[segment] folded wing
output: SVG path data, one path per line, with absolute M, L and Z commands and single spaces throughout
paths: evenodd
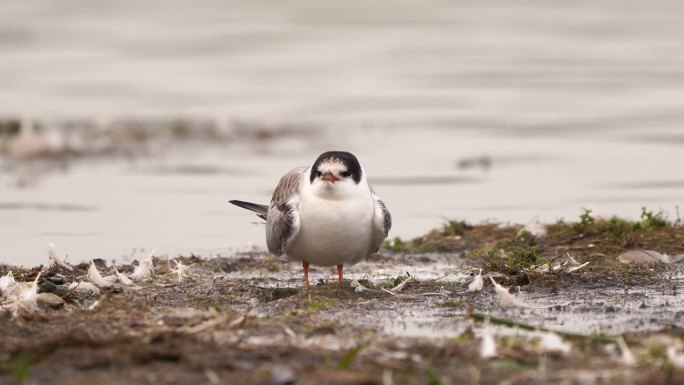
M 300 228 L 300 218 L 298 208 L 300 183 L 307 168 L 301 167 L 292 170 L 281 178 L 278 185 L 274 191 L 270 206 L 269 206 L 266 219 L 266 241 L 269 252 L 278 256 L 284 254 L 298 233 Z
M 371 253 L 374 253 L 378 251 L 387 237 L 392 225 L 392 221 L 391 214 L 382 200 L 373 192 L 372 195 L 374 202 L 373 243 L 371 249 Z

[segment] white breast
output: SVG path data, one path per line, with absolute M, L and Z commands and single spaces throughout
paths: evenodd
M 332 266 L 340 264 L 350 265 L 356 263 L 369 254 L 372 242 L 373 230 L 374 206 L 370 189 L 366 183 L 362 181 L 352 189 L 346 189 L 344 196 L 338 196 L 333 199 L 321 197 L 305 185 L 301 188 L 298 209 L 300 216 L 300 231 L 290 246 L 285 253 L 292 259 L 308 261 L 312 264 L 322 266 Z

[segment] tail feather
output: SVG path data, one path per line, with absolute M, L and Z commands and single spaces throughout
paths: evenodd
M 260 219 L 266 220 L 266 216 L 268 209 L 268 205 L 259 204 L 248 202 L 237 200 L 229 200 L 230 203 L 242 208 L 255 212 Z

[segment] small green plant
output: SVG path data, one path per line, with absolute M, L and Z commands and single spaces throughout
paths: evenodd
M 304 310 L 308 313 L 311 312 L 315 312 L 319 310 L 323 310 L 329 308 L 332 304 L 331 300 L 325 299 L 320 299 L 316 300 L 311 300 L 307 305 Z
M 399 275 L 396 277 L 387 281 L 380 285 L 382 287 L 388 289 L 394 288 L 395 287 L 411 277 L 407 272 L 405 275 Z
M 395 252 L 404 251 L 407 249 L 407 245 L 401 238 L 397 237 L 396 237 L 392 240 L 385 240 L 383 246 L 388 249 Z
M 529 268 L 533 266 L 541 263 L 548 262 L 548 258 L 540 258 L 540 251 L 539 247 L 535 246 L 531 246 L 514 250 L 509 257 L 506 262 L 506 266 L 512 269 L 516 269 Z
M 579 233 L 585 233 L 589 227 L 595 223 L 595 219 L 592 215 L 592 210 L 584 208 L 583 212 L 580 216 L 579 222 L 572 223 L 572 226 L 575 231 Z
M 339 369 L 349 369 L 353 361 L 358 355 L 367 345 L 362 344 L 356 346 L 345 353 L 341 358 L 338 365 Z
M 464 221 L 448 220 L 446 224 L 443 225 L 442 230 L 442 236 L 463 236 L 467 230 L 471 229 L 474 227 L 468 224 Z
M 642 207 L 641 221 L 634 224 L 634 230 L 650 231 L 649 230 L 666 228 L 670 226 L 670 223 L 664 217 L 664 215 L 661 211 L 655 214 L 651 211 L 647 211 L 646 207 Z
M 635 224 L 631 223 L 631 222 L 616 216 L 612 216 L 608 222 L 608 231 L 613 235 L 619 238 L 622 238 L 634 229 Z
M 527 230 L 521 229 L 515 236 L 505 240 L 501 241 L 497 244 L 497 248 L 508 250 L 512 250 L 521 248 L 525 248 L 537 245 L 537 238 Z
M 439 385 L 443 384 L 442 380 L 438 374 L 431 368 L 428 368 L 425 370 L 426 382 L 429 385 Z
M 19 355 L 12 359 L 9 363 L 9 367 L 13 384 L 18 385 L 24 384 L 30 373 L 31 367 L 35 357 L 29 353 L 24 353 Z

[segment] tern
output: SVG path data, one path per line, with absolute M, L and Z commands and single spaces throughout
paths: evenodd
M 367 256 L 377 252 L 388 235 L 392 222 L 390 213 L 383 201 L 379 199 L 367 181 L 367 176 L 355 155 L 343 151 L 329 151 L 320 155 L 311 167 L 298 167 L 284 174 L 274 191 L 269 205 L 233 200 L 229 203 L 254 212 L 266 222 L 266 241 L 269 252 L 276 256 L 286 255 L 290 259 L 302 261 L 305 285 L 309 286 L 309 265 L 326 266 L 337 266 L 339 283 L 343 283 L 343 268 L 357 263 Z

